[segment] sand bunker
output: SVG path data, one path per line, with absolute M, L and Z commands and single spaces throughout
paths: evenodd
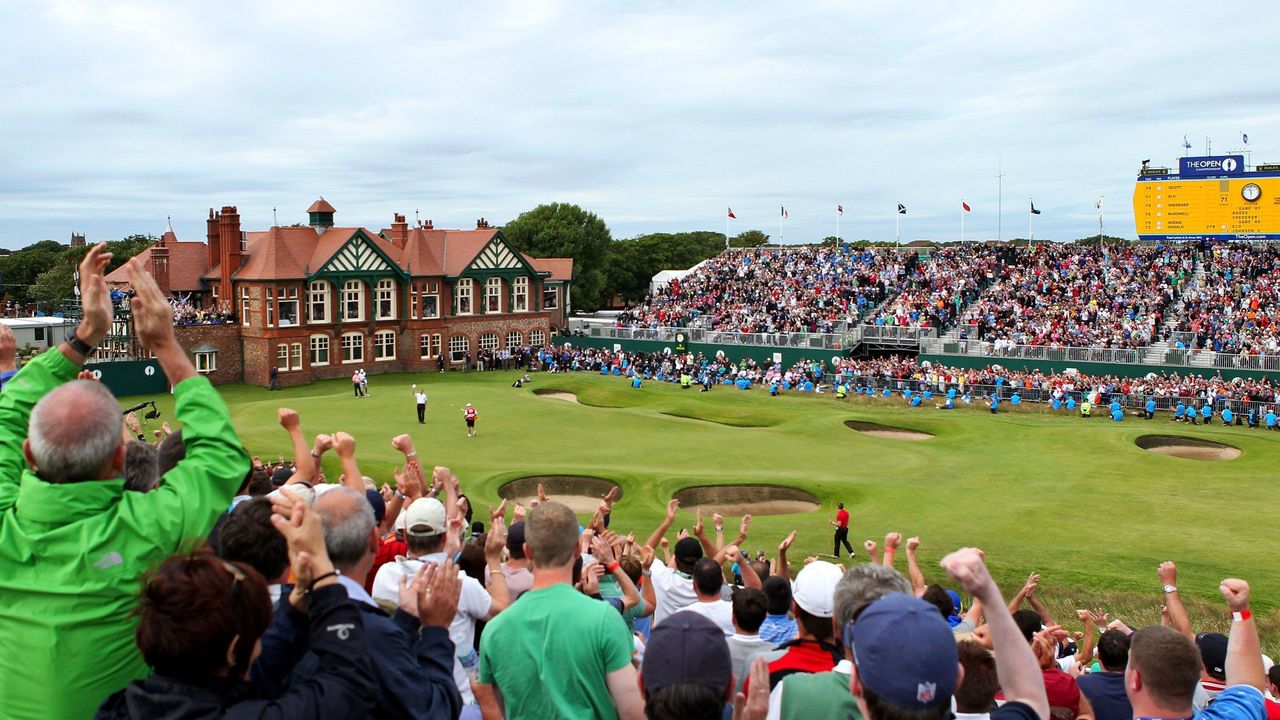
M 705 513 L 718 512 L 726 516 L 739 516 L 749 513 L 753 515 L 780 515 L 812 512 L 820 509 L 820 504 L 815 496 L 805 491 L 789 487 L 766 485 L 717 485 L 686 488 L 675 493 L 674 497 L 679 500 L 682 508 L 692 511 L 702 509 Z
M 1161 435 L 1146 435 L 1136 439 L 1135 444 L 1142 449 L 1159 454 L 1188 459 L 1211 461 L 1224 461 L 1234 459 L 1241 455 L 1241 449 L 1221 443 L 1183 436 Z
M 660 414 L 672 417 L 683 419 L 709 423 L 731 427 L 744 428 L 748 428 L 769 427 L 767 425 L 745 419 L 738 419 L 716 420 L 672 412 L 661 412 Z
M 505 484 L 498 489 L 499 496 L 511 502 L 519 502 L 529 509 L 532 501 L 537 500 L 537 487 L 540 482 L 550 499 L 564 504 L 576 513 L 583 514 L 594 513 L 602 498 L 610 489 L 615 487 L 615 483 L 605 479 L 586 476 L 549 475 L 519 478 Z M 617 495 L 619 499 L 623 496 L 619 487 Z
M 538 396 L 570 402 L 576 404 L 581 404 L 575 393 L 549 389 L 536 389 L 532 392 Z
M 891 427 L 869 422 L 853 421 L 845 421 L 846 426 L 858 432 L 880 438 L 903 441 L 922 441 L 931 439 L 933 435 L 918 431 Z

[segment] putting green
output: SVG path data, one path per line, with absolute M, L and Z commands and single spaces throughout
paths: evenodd
M 275 392 L 247 386 L 221 387 L 247 448 L 266 459 L 290 453 L 286 436 L 275 421 L 277 406 L 297 408 L 307 435 L 344 430 L 355 435 L 362 471 L 380 481 L 389 480 L 397 458 L 388 441 L 406 430 L 414 437 L 425 465 L 448 465 L 458 474 L 477 509 L 496 503 L 498 486 L 531 475 L 576 475 L 613 480 L 625 490 L 610 527 L 644 537 L 656 526 L 672 493 L 683 488 L 731 483 L 798 487 L 816 496 L 822 509 L 804 514 L 760 516 L 753 523 L 745 549 L 775 554 L 778 541 L 790 530 L 800 530 L 791 559 L 829 552 L 835 502 L 844 502 L 851 513 L 853 544 L 894 531 L 922 537 L 921 561 L 929 581 L 943 581 L 936 563 L 945 552 L 965 544 L 982 547 L 1008 595 L 1034 570 L 1043 574 L 1041 594 L 1053 609 L 1101 606 L 1136 622 L 1158 621 L 1160 586 L 1154 569 L 1162 560 L 1178 562 L 1180 584 L 1200 625 L 1226 628 L 1217 583 L 1228 575 L 1249 579 L 1269 644 L 1280 639 L 1280 584 L 1269 555 L 1271 492 L 1280 451 L 1276 435 L 1232 427 L 1188 427 L 1167 421 L 1082 419 L 1033 404 L 994 416 L 977 406 L 942 412 L 931 407 L 909 408 L 900 399 L 793 395 L 772 398 L 759 389 L 744 392 L 721 385 L 709 394 L 650 381 L 636 391 L 624 379 L 588 374 L 535 374 L 524 388 L 511 388 L 514 372 L 379 375 L 371 377 L 369 399 L 355 399 L 344 379 Z M 1225 462 L 1203 462 L 1147 452 L 1134 443 L 1149 434 L 1184 435 L 1239 447 L 1241 456 Z M 847 421 L 870 422 L 933 435 L 927 442 L 903 443 L 849 430 Z M 426 425 L 417 424 L 410 383 L 423 384 L 430 397 Z M 466 401 L 478 409 L 477 437 L 468 439 L 461 415 Z M 537 397 L 535 390 L 573 393 L 579 403 Z M 336 458 L 326 457 L 323 468 L 331 479 L 340 472 Z M 165 418 L 173 418 L 171 397 L 157 396 Z M 693 516 L 682 511 L 677 525 L 692 526 Z M 725 533 L 732 536 L 738 518 L 731 518 Z

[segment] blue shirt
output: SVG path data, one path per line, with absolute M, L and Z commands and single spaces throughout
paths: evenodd
M 1145 406 L 1146 412 L 1150 413 L 1154 413 L 1156 409 L 1156 402 L 1152 399 L 1148 399 Z
M 1218 695 L 1211 705 L 1204 709 L 1195 711 L 1193 720 L 1263 720 L 1266 714 L 1263 694 L 1254 687 L 1246 685 L 1237 685 L 1228 688 Z
M 776 645 L 791 640 L 797 632 L 797 623 L 785 614 L 775 615 L 769 613 L 760 628 L 759 634 L 762 639 Z
M 1080 676 L 1077 681 L 1080 690 L 1088 700 L 1095 713 L 1096 720 L 1132 720 L 1132 706 L 1125 692 L 1123 672 L 1099 672 Z
M 1211 406 L 1206 404 L 1206 405 L 1202 407 L 1201 412 L 1202 417 L 1206 418 L 1210 418 L 1212 415 L 1212 410 Z

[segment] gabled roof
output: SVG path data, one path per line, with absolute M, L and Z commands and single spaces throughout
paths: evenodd
M 169 254 L 169 283 L 171 291 L 189 292 L 201 290 L 201 278 L 207 268 L 207 252 L 205 242 L 183 242 L 166 238 L 165 245 Z M 108 284 L 127 284 L 130 280 L 130 263 L 135 262 L 146 264 L 150 262 L 151 248 L 147 248 L 125 264 L 108 274 L 105 279 Z
M 546 272 L 550 274 L 547 279 L 554 281 L 571 281 L 573 274 L 573 258 L 529 258 L 530 263 L 539 273 Z
M 335 273 L 380 272 L 391 271 L 406 277 L 401 261 L 402 251 L 390 242 L 362 228 L 334 228 L 326 231 L 319 239 L 311 258 L 310 276 L 323 272 Z

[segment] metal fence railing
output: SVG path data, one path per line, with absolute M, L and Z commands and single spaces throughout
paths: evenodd
M 686 342 L 702 344 L 729 345 L 826 350 L 837 352 L 849 350 L 858 344 L 863 328 L 851 324 L 845 333 L 742 333 L 713 330 L 697 327 L 618 327 L 607 323 L 595 322 L 575 318 L 569 321 L 569 333 L 587 337 L 626 340 L 642 340 L 674 343 L 678 334 L 683 334 Z

